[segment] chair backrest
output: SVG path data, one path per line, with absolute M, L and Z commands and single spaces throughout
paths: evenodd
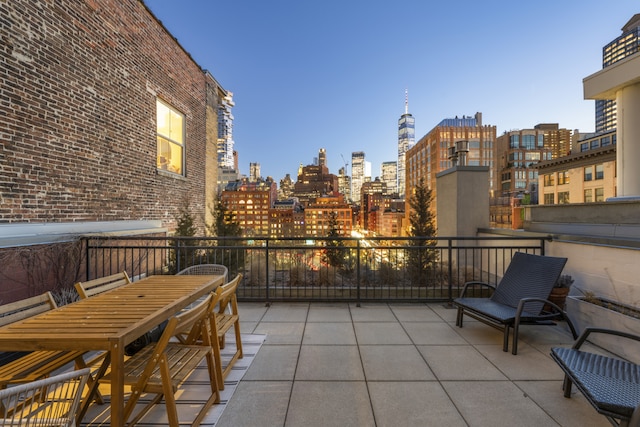
M 538 298 L 547 299 L 551 291 L 559 277 L 567 261 L 567 258 L 545 256 L 516 252 L 491 298 L 493 301 L 516 308 L 521 298 Z M 543 310 L 544 302 L 527 304 L 526 311 L 538 314 Z
M 0 306 L 0 326 L 6 325 L 21 320 L 25 319 L 50 310 L 57 308 L 57 305 L 50 291 L 40 295 L 24 299 L 19 301 L 6 304 Z
M 68 427 L 75 426 L 75 420 L 83 391 L 90 373 L 90 368 L 83 369 L 64 373 L 0 390 L 0 402 L 4 411 L 0 418 L 0 426 L 23 426 L 36 427 L 57 426 Z
M 228 270 L 226 266 L 219 264 L 201 264 L 197 265 L 194 265 L 186 268 L 177 273 L 177 275 L 224 275 L 224 282 L 227 282 L 228 278 Z
M 165 349 L 174 336 L 181 335 L 192 337 L 198 337 L 204 341 L 204 345 L 211 345 L 208 325 L 207 321 L 213 295 L 211 293 L 199 303 L 191 308 L 182 311 L 176 315 L 170 318 L 159 340 L 155 344 L 154 355 L 160 355 L 160 357 L 153 357 L 148 360 L 144 370 L 138 379 L 137 385 L 139 389 L 143 389 L 144 385 L 148 382 L 157 366 L 161 363 Z M 191 344 L 194 342 L 188 339 L 186 344 Z
M 219 307 L 218 310 L 219 313 L 223 313 L 228 306 L 231 305 L 231 310 L 232 314 L 237 314 L 237 302 L 236 291 L 239 284 L 242 278 L 242 274 L 237 274 L 236 277 L 227 283 L 218 287 L 215 293 L 214 299 Z
M 81 299 L 83 299 L 108 291 L 130 283 L 131 281 L 125 270 L 122 272 L 100 278 L 85 282 L 79 282 L 75 284 L 75 288 Z

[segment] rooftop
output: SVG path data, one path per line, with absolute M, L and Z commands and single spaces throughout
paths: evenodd
M 455 327 L 456 311 L 439 303 L 417 304 L 364 304 L 360 307 L 346 303 L 275 303 L 268 307 L 261 303 L 243 303 L 239 306 L 245 345 L 245 357 L 228 379 L 220 404 L 213 407 L 202 426 L 231 427 L 254 426 L 414 426 L 437 425 L 468 426 L 609 426 L 607 420 L 596 412 L 575 389 L 571 399 L 564 399 L 562 391 L 563 374 L 549 355 L 551 346 L 570 345 L 573 341 L 565 326 L 522 326 L 518 355 L 502 352 L 502 332 L 465 317 L 464 328 Z M 187 421 L 190 408 L 189 399 L 198 399 L 193 390 L 204 385 L 195 381 L 184 386 L 184 393 L 178 397 L 180 415 Z M 82 425 L 105 425 L 88 420 L 101 418 L 98 412 L 108 410 L 105 406 L 93 406 Z M 158 418 L 142 420 L 142 425 L 163 425 L 164 408 L 158 407 Z M 234 381 L 233 375 L 240 375 L 242 380 Z

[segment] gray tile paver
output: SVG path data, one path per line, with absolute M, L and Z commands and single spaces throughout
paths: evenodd
M 416 348 L 411 345 L 360 345 L 360 351 L 363 365 L 366 377 L 368 381 L 419 381 L 436 380 L 429 366 Z
M 358 347 L 354 345 L 346 346 L 324 346 L 302 345 L 295 377 L 296 380 L 310 381 L 365 381 L 364 373 Z
M 439 383 L 435 382 L 374 382 L 369 382 L 369 386 L 377 427 L 395 427 L 400 426 L 404 427 L 445 426 L 463 426 L 467 425 Z
M 376 344 L 380 345 L 399 344 L 411 344 L 411 340 L 400 324 L 387 322 L 361 322 L 359 323 L 354 323 L 354 327 L 357 339 L 359 345 L 367 345 Z

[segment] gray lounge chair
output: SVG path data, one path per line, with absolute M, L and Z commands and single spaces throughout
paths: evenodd
M 475 281 L 466 283 L 459 297 L 453 301 L 458 308 L 456 326 L 463 327 L 463 315 L 467 315 L 504 332 L 503 351 L 508 351 L 509 331 L 513 327 L 513 338 L 512 353 L 517 355 L 517 345 L 519 326 L 523 324 L 556 325 L 555 321 L 562 319 L 566 321 L 574 337 L 577 337 L 575 330 L 565 311 L 547 299 L 562 271 L 567 259 L 516 252 L 497 287 L 487 283 Z M 493 289 L 493 294 L 488 298 L 465 297 L 466 292 L 476 286 L 481 286 Z M 551 312 L 542 312 L 545 303 L 552 307 Z
M 613 425 L 636 427 L 640 425 L 640 365 L 618 358 L 579 350 L 590 334 L 596 333 L 611 335 L 640 342 L 640 336 L 613 330 L 591 327 L 587 327 L 571 348 L 555 347 L 551 349 L 551 356 L 558 364 L 565 374 L 563 386 L 565 397 L 570 398 L 573 383 L 597 411 L 608 418 Z

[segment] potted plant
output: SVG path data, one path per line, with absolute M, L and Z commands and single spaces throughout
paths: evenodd
M 570 275 L 561 275 L 556 282 L 548 298 L 549 301 L 555 304 L 559 307 L 564 310 L 565 306 L 566 298 L 569 292 L 571 286 L 574 281 Z M 546 306 L 544 311 L 550 311 L 552 307 Z

